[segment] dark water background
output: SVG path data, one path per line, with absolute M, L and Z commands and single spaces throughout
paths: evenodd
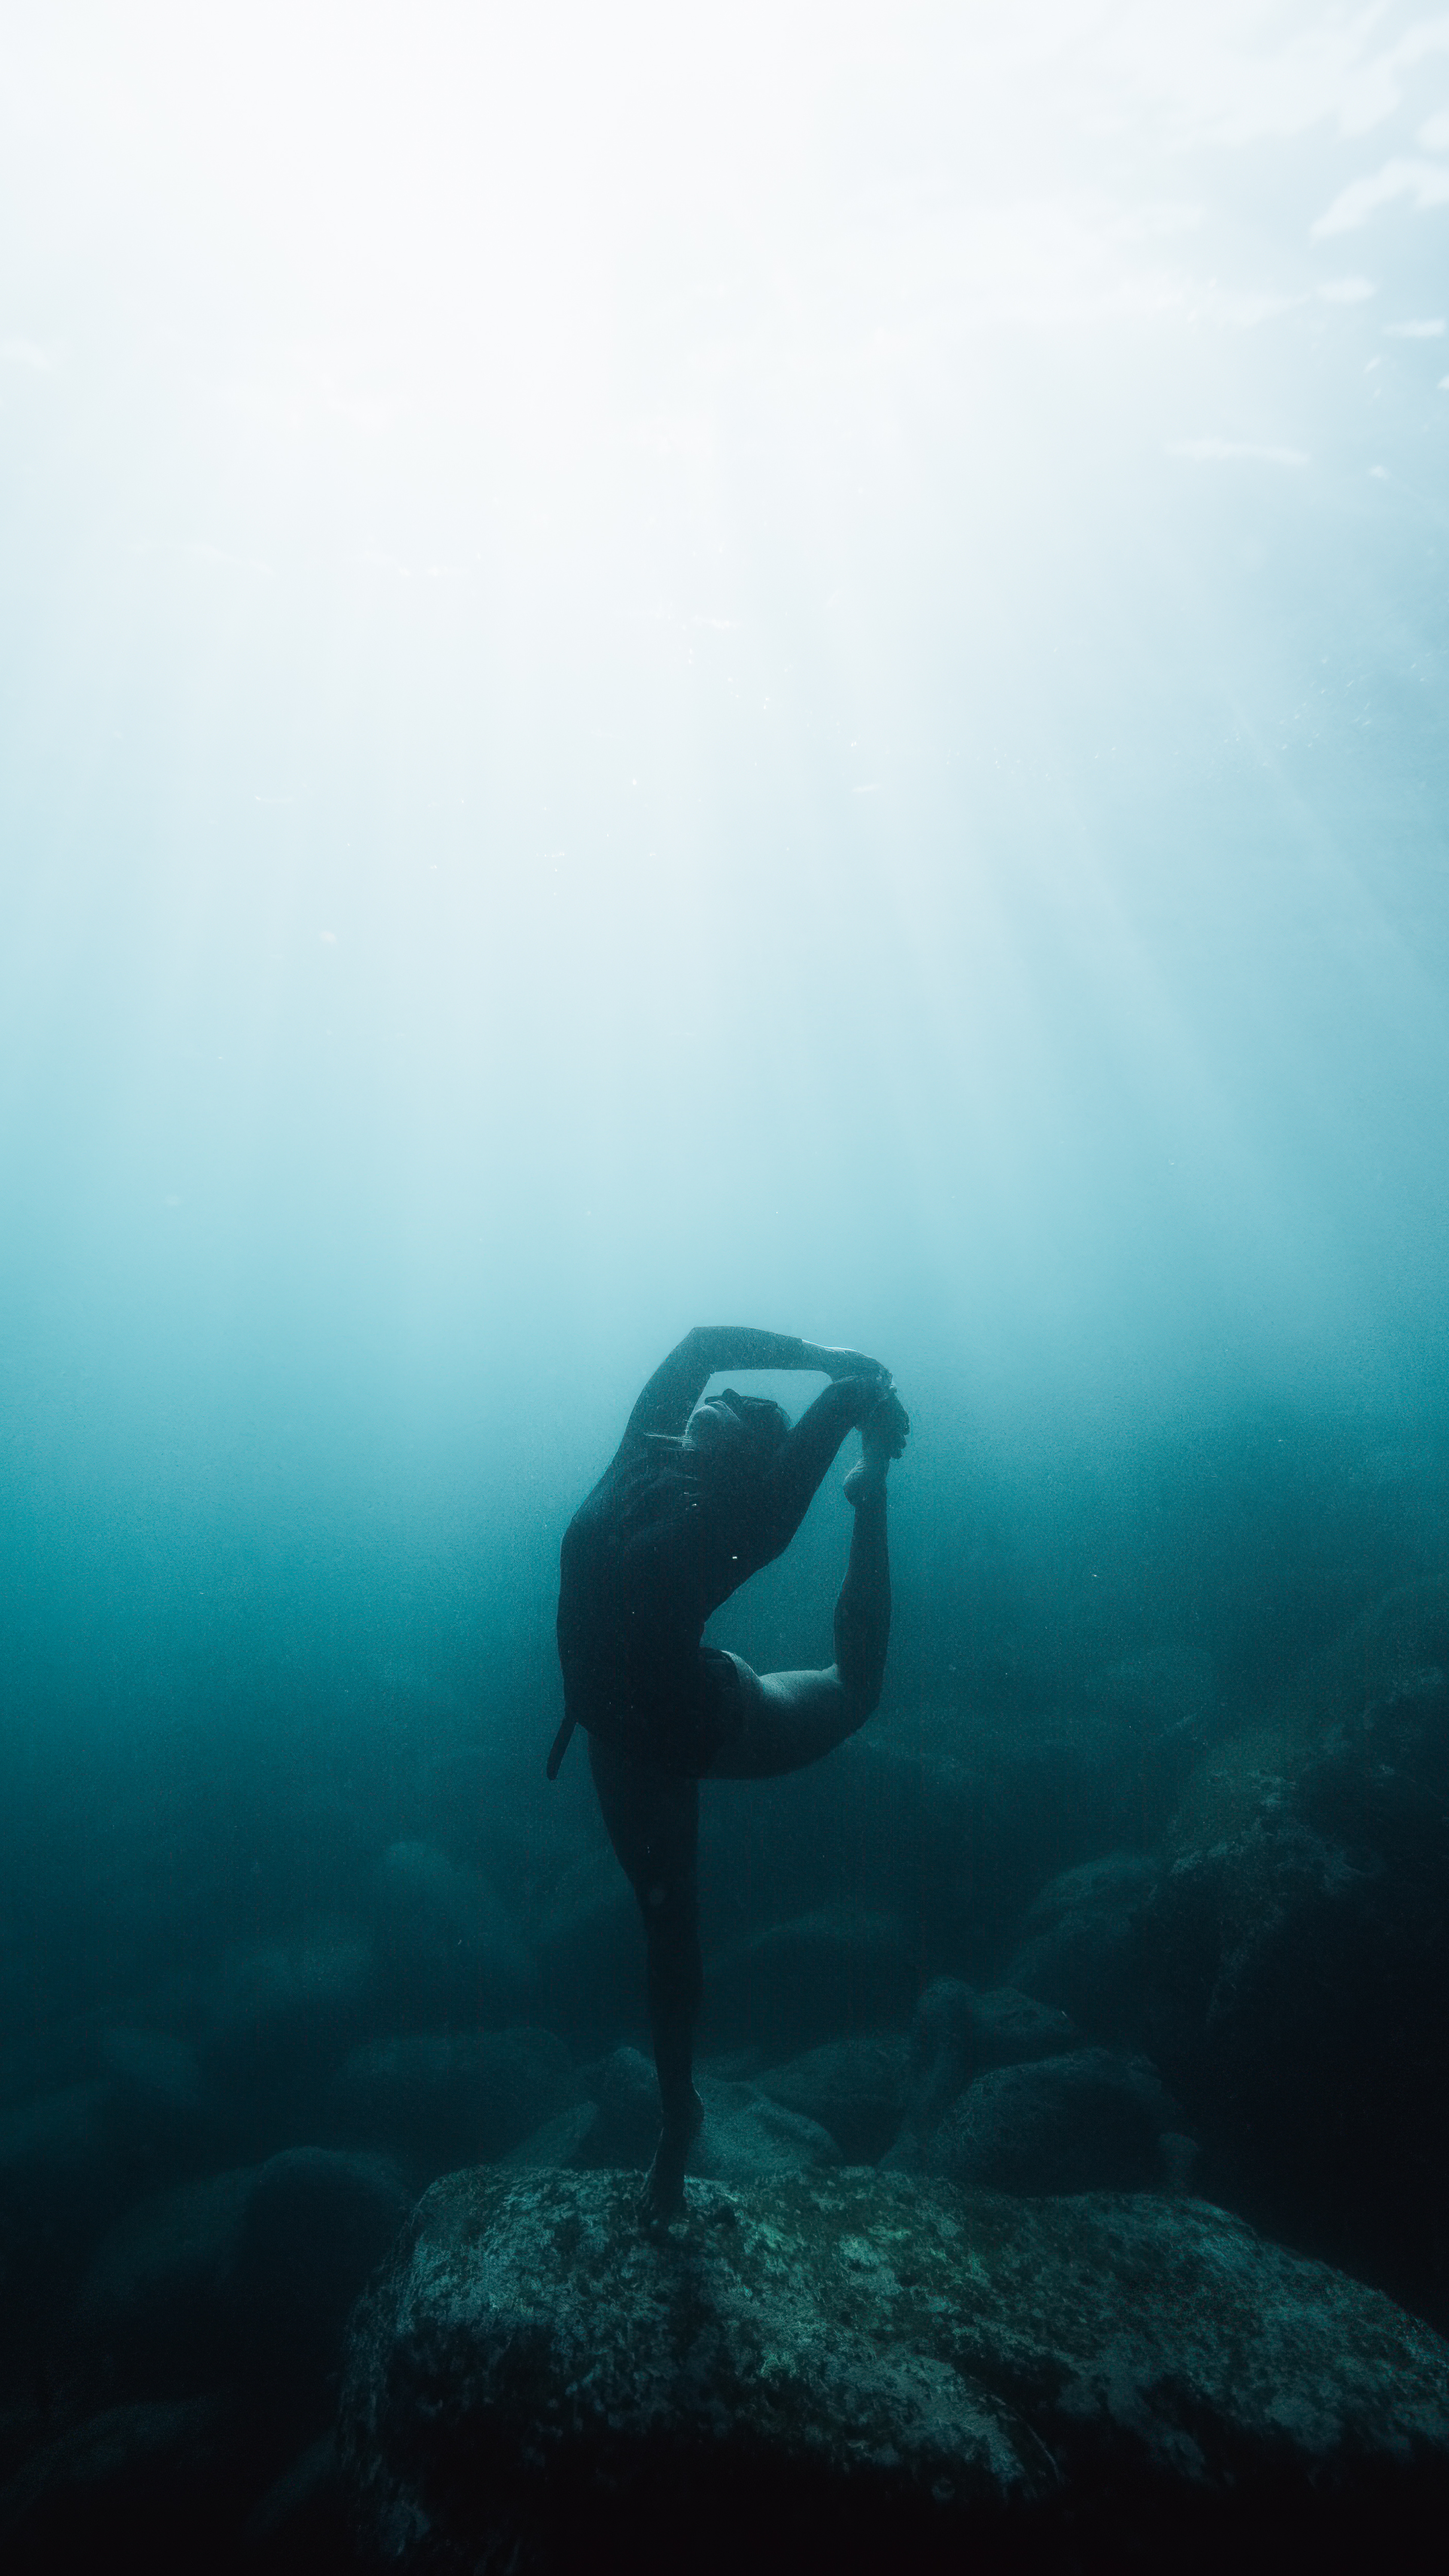
M 1042 1886 L 1103 1854 L 1195 1851 L 1223 1777 L 1295 1777 L 1342 1705 L 1315 1672 L 1357 1634 L 1371 1698 L 1385 1599 L 1419 1585 L 1394 1673 L 1429 1694 L 1413 1792 L 1436 1815 L 1449 1534 L 1449 869 L 1445 582 L 1449 47 L 1416 12 L 1108 7 L 531 16 L 528 32 L 454 11 L 14 12 L 0 54 L 0 1244 L 4 1577 L 0 1704 L 0 2399 L 12 2467 L 108 2405 L 182 2401 L 237 2380 L 235 2307 L 140 2363 L 84 2303 L 100 2247 L 144 2197 L 305 2148 L 391 2157 L 409 2189 L 461 2149 L 338 2092 L 348 2053 L 417 2031 L 547 2030 L 581 2070 L 642 2033 L 636 1936 L 576 1752 L 550 1793 L 557 1540 L 653 1364 L 692 1322 L 746 1320 L 881 1352 L 916 1423 L 892 1492 L 896 1627 L 874 1751 L 782 1787 L 719 1791 L 706 1813 L 706 1935 L 716 1961 L 814 1910 L 894 1922 L 914 1979 L 1001 1980 Z M 1206 2186 L 1445 2321 L 1443 2251 L 1418 2182 L 1399 2226 L 1382 2207 L 1440 2149 L 1444 2064 L 1414 1997 L 1436 1962 L 1443 1858 L 1428 1826 L 1374 2016 L 1411 2034 L 1386 2133 L 1339 2152 L 1330 2121 L 1287 2141 L 1178 2039 Z M 823 1660 L 846 1518 L 832 1482 L 792 1552 L 715 1629 L 761 1666 Z M 322 2366 L 254 2443 L 248 2504 L 326 2422 Z M 705 2045 L 740 2052 L 763 2028 L 722 1969 Z M 1103 2005 L 1105 2037 L 1163 2050 L 1169 2007 L 1122 1999 Z M 827 2007 L 770 2046 L 836 2035 Z

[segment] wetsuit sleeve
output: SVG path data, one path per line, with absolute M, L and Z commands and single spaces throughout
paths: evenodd
M 780 1554 L 796 1533 L 847 1432 L 860 1424 L 880 1399 L 880 1381 L 875 1377 L 849 1376 L 838 1378 L 821 1392 L 787 1435 L 773 1461 L 767 1483 L 769 1532 L 772 1554 Z
M 798 1338 L 745 1326 L 695 1327 L 667 1357 L 645 1385 L 628 1420 L 622 1446 L 627 1447 L 652 1434 L 680 1437 L 710 1376 L 719 1370 L 740 1369 L 798 1370 L 826 1365 L 826 1358 Z

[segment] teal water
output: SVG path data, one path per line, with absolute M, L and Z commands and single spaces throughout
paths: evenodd
M 1449 65 L 1442 22 L 1410 10 L 1042 8 L 949 12 L 543 15 L 526 36 L 464 13 L 257 12 L 225 29 L 169 11 L 18 13 L 7 37 L 0 371 L 3 472 L 3 1297 L 20 1616 L 69 1633 L 87 1693 L 116 1651 L 170 1650 L 223 1561 L 253 1624 L 305 1541 L 318 1604 L 398 1589 L 462 1548 L 442 1619 L 467 1622 L 503 1525 L 540 1544 L 658 1353 L 697 1316 L 736 1315 L 882 1348 L 922 1413 L 921 1482 L 959 1439 L 1044 1418 L 1083 1442 L 1246 1403 L 1436 1415 L 1444 1368 L 1446 1010 L 1444 546 Z
M 390 1840 L 497 1835 L 517 1901 L 594 1831 L 581 1762 L 546 1805 L 538 1775 L 560 1711 L 552 1632 L 558 1537 L 652 1366 L 691 1323 L 735 1319 L 881 1353 L 916 1423 L 895 1487 L 896 1711 L 1029 1698 L 1148 1650 L 1206 1656 L 1219 1702 L 1257 1709 L 1390 1585 L 1442 1567 L 1449 1522 L 1449 18 L 1414 8 L 1016 0 L 1009 5 L 334 11 L 11 8 L 0 44 L 0 1357 L 10 2093 L 84 2072 L 86 2014 L 127 2010 L 233 1942 L 340 1910 Z M 840 1549 L 838 1521 L 816 1518 L 727 1630 L 762 1661 L 819 1658 Z

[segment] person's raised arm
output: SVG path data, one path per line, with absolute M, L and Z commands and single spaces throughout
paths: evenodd
M 886 1377 L 847 1373 L 823 1390 L 789 1432 L 771 1464 L 769 1479 L 771 1532 L 777 1554 L 789 1545 L 849 1429 L 862 1427 L 886 1406 L 894 1406 L 886 1442 L 892 1456 L 900 1456 L 910 1424 Z
M 812 1371 L 820 1371 L 836 1382 L 845 1378 L 861 1378 L 878 1381 L 880 1393 L 888 1392 L 893 1384 L 892 1373 L 882 1363 L 855 1350 L 803 1343 L 801 1347 L 806 1355 L 800 1365 Z
M 797 1337 L 745 1326 L 696 1327 L 686 1335 L 648 1380 L 631 1413 L 624 1436 L 626 1444 L 652 1434 L 680 1437 L 711 1375 L 728 1370 L 822 1371 L 834 1379 L 869 1376 L 889 1385 L 889 1372 L 860 1354 L 814 1345 Z

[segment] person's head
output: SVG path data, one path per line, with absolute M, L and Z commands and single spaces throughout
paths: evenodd
M 731 1472 L 760 1473 L 767 1467 L 789 1430 L 789 1421 L 782 1408 L 771 1400 L 744 1396 L 727 1387 L 721 1394 L 703 1399 L 691 1415 L 682 1440 L 685 1448 L 701 1459 Z

